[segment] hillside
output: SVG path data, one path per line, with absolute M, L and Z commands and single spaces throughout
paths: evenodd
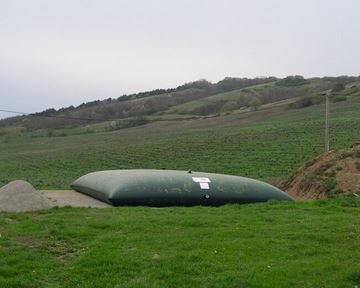
M 280 80 L 273 77 L 252 79 L 244 78 L 227 78 L 214 84 L 204 80 L 196 81 L 171 89 L 162 89 L 130 95 L 124 95 L 116 99 L 99 100 L 81 104 L 77 107 L 68 107 L 57 110 L 51 109 L 26 116 L 21 116 L 0 120 L 0 133 L 4 134 L 4 127 L 15 126 L 25 131 L 31 131 L 48 128 L 55 129 L 67 128 L 109 121 L 117 121 L 114 128 L 126 128 L 141 125 L 154 120 L 162 120 L 184 118 L 198 118 L 227 113 L 240 112 L 249 110 L 254 111 L 272 104 L 283 102 L 285 109 L 289 103 L 300 101 L 295 107 L 321 103 L 324 98 L 322 94 L 340 84 L 348 88 L 338 92 L 341 101 L 341 97 L 352 97 L 360 93 L 359 78 L 355 77 L 330 77 L 307 79 L 297 76 L 290 76 Z M 349 85 L 354 86 L 352 91 Z
M 252 112 L 246 112 L 202 119 L 193 119 L 170 121 L 157 121 L 136 127 L 106 132 L 107 126 L 94 127 L 88 126 L 57 130 L 50 134 L 45 130 L 23 133 L 11 137 L 7 136 L 0 137 L 0 183 L 5 184 L 11 180 L 21 179 L 28 180 L 38 188 L 59 189 L 67 189 L 74 179 L 88 172 L 106 169 L 137 168 L 161 168 L 186 170 L 190 169 L 207 172 L 215 172 L 253 177 L 259 179 L 284 178 L 308 161 L 322 153 L 323 149 L 323 129 L 324 109 L 323 105 L 315 105 L 302 109 L 270 108 Z M 356 98 L 331 104 L 331 148 L 336 149 L 348 147 L 360 138 L 360 101 Z
M 217 113 L 228 112 L 245 108 L 252 108 L 252 110 L 256 110 L 262 105 L 289 99 L 295 99 L 299 97 L 309 96 L 313 96 L 322 91 L 332 88 L 334 84 L 329 80 L 312 79 L 307 82 L 294 86 L 288 86 L 283 84 L 279 81 L 275 81 L 270 83 L 256 85 L 223 93 L 218 94 L 197 100 L 190 101 L 186 103 L 174 106 L 163 113 L 186 114 L 194 114 L 203 115 Z
M 72 106 L 56 110 L 52 108 L 46 110 L 42 112 L 33 114 L 29 116 L 22 116 L 0 121 L 0 126 L 19 124 L 23 126 L 28 130 L 44 128 L 61 128 L 81 125 L 87 123 L 101 122 L 108 120 L 121 119 L 129 117 L 136 117 L 148 115 L 165 110 L 172 106 L 186 102 L 207 97 L 222 92 L 263 83 L 271 82 L 277 79 L 273 77 L 267 78 L 257 78 L 253 79 L 243 78 L 227 78 L 217 83 L 213 84 L 205 80 L 201 80 L 185 84 L 173 89 L 161 89 L 129 95 L 125 95 L 121 96 L 116 99 L 109 98 L 101 101 L 99 100 L 81 104 L 77 107 Z
M 49 189 L 67 189 L 74 179 L 88 172 L 106 169 L 137 168 L 160 168 L 204 171 L 246 176 L 269 181 L 280 178 L 284 179 L 308 161 L 321 154 L 323 150 L 324 107 L 322 103 L 324 90 L 330 83 L 337 83 L 340 78 L 306 80 L 298 85 L 285 87 L 281 81 L 288 81 L 293 78 L 286 78 L 276 82 L 254 85 L 250 90 L 271 99 L 272 91 L 276 91 L 273 102 L 261 105 L 257 110 L 246 108 L 210 115 L 182 115 L 178 114 L 148 115 L 141 118 L 130 118 L 84 124 L 58 129 L 30 129 L 25 126 L 35 120 L 30 118 L 26 121 L 17 118 L 3 121 L 0 133 L 0 184 L 5 184 L 13 180 L 22 179 L 30 181 L 36 188 Z M 360 139 L 360 80 L 346 84 L 338 90 L 332 92 L 331 117 L 331 149 L 346 148 Z M 239 94 L 248 93 L 243 88 L 207 97 L 212 101 L 224 100 L 233 101 Z M 292 91 L 293 98 L 277 101 L 279 97 L 288 97 L 284 91 Z M 47 125 L 49 118 L 37 117 L 41 124 Z M 144 98 L 126 101 L 141 101 L 158 97 L 151 95 Z M 302 96 L 305 90 L 315 94 L 306 94 Z M 281 90 L 285 94 L 277 94 Z
M 330 199 L 290 203 L 272 202 L 249 205 L 228 205 L 220 207 L 163 208 L 127 207 L 106 209 L 86 208 L 61 208 L 36 212 L 18 213 L 0 212 L 0 287 L 128 287 L 345 287 L 360 286 L 359 245 L 359 196 L 339 196 L 338 190 L 330 189 Z M 0 136 L 0 186 L 17 179 L 28 180 L 38 189 L 68 189 L 71 182 L 83 174 L 97 170 L 131 168 L 162 168 L 224 173 L 252 177 L 274 183 L 298 184 L 297 171 L 324 152 L 324 114 L 323 93 L 328 92 L 328 86 L 317 86 L 314 79 L 290 89 L 275 83 L 254 85 L 251 89 L 264 96 L 267 89 L 297 91 L 292 97 L 262 104 L 255 109 L 248 107 L 207 115 L 178 114 L 168 109 L 161 115 L 154 113 L 150 115 L 84 123 L 80 121 L 56 128 L 48 129 L 48 118 L 42 118 L 33 128 L 32 116 L 3 121 Z M 334 154 L 360 140 L 360 81 L 353 81 L 332 92 L 330 125 L 331 145 Z M 222 98 L 231 101 L 247 93 L 242 88 L 208 96 L 212 102 Z M 307 179 L 322 182 L 326 175 L 333 176 L 333 166 L 328 170 L 314 168 Z M 341 165 L 347 165 L 349 156 L 356 166 L 357 156 L 345 154 Z M 310 94 L 303 94 L 301 86 L 313 87 Z M 158 97 L 153 95 L 128 101 L 141 101 Z M 305 185 L 314 194 L 322 192 Z M 331 87 L 336 88 L 338 78 Z M 352 195 L 355 191 L 345 191 Z

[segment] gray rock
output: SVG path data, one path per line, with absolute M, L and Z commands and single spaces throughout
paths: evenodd
M 28 211 L 32 211 L 48 209 L 54 206 L 47 198 L 37 191 L 34 188 L 30 183 L 21 180 L 17 180 L 10 183 L 0 188 L 0 211 L 13 211 L 17 212 Z

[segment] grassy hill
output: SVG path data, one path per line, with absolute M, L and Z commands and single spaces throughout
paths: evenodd
M 218 208 L 211 207 L 173 208 L 156 209 L 141 207 L 106 209 L 68 208 L 28 213 L 0 213 L 0 287 L 259 287 L 356 287 L 360 285 L 359 246 L 360 203 L 358 197 L 339 197 L 320 201 L 287 203 L 272 202 L 250 205 L 228 205 Z M 283 86 L 274 82 L 209 95 L 197 102 L 200 106 L 207 101 L 225 103 L 257 92 L 256 98 L 275 96 L 270 102 L 265 101 L 254 111 L 248 107 L 225 111 L 204 115 L 177 113 L 195 113 L 191 108 L 192 102 L 169 109 L 162 115 L 156 112 L 139 117 L 116 118 L 97 122 L 72 122 L 59 128 L 48 129 L 46 118 L 37 123 L 27 117 L 2 121 L 0 135 L 0 186 L 16 179 L 28 180 L 39 189 L 68 189 L 71 182 L 83 174 L 101 169 L 149 168 L 188 169 L 248 176 L 269 181 L 286 177 L 309 160 L 323 152 L 324 105 L 317 99 L 340 79 L 313 79 L 294 86 Z M 347 147 L 360 139 L 360 82 L 352 81 L 333 92 L 331 108 L 331 148 L 335 149 Z M 115 103 L 102 104 L 80 108 L 76 111 L 90 110 Z M 142 101 L 158 98 L 157 94 L 125 101 Z M 294 85 L 291 78 L 285 84 Z
M 200 171 L 224 173 L 247 176 L 262 179 L 285 177 L 309 160 L 323 152 L 323 129 L 324 109 L 323 105 L 314 105 L 307 108 L 298 109 L 271 108 L 258 111 L 227 115 L 202 119 L 167 121 L 157 121 L 141 126 L 107 132 L 90 132 L 89 128 L 62 129 L 49 136 L 46 131 L 38 131 L 21 134 L 12 138 L 0 137 L 0 183 L 5 184 L 11 180 L 20 179 L 28 180 L 38 188 L 67 189 L 72 181 L 82 174 L 103 169 L 144 168 L 189 169 Z M 331 134 L 331 145 L 333 149 L 348 147 L 354 142 L 360 140 L 360 101 L 351 100 L 332 103 Z
M 0 127 L 5 126 L 10 124 L 23 126 L 27 130 L 34 130 L 44 128 L 54 128 L 56 129 L 81 125 L 87 123 L 102 122 L 102 121 L 144 116 L 168 109 L 169 107 L 197 99 L 204 98 L 219 93 L 263 83 L 267 83 L 276 80 L 274 77 L 249 79 L 247 78 L 227 78 L 214 84 L 204 80 L 187 83 L 176 88 L 168 89 L 161 89 L 129 95 L 125 95 L 121 96 L 116 99 L 109 98 L 104 100 L 99 100 L 83 103 L 77 107 L 72 106 L 63 108 L 56 110 L 52 108 L 46 110 L 42 112 L 26 116 L 21 116 L 14 118 L 0 121 Z
M 195 100 L 178 105 L 172 107 L 163 113 L 178 114 L 206 114 L 226 112 L 248 107 L 252 107 L 253 100 L 255 99 L 259 100 L 259 105 L 266 104 L 288 99 L 295 99 L 299 97 L 310 95 L 315 95 L 320 92 L 328 89 L 332 87 L 333 83 L 327 80 L 313 79 L 301 85 L 295 86 L 289 86 L 281 85 L 281 82 L 277 81 L 252 86 L 223 93 L 218 94 L 197 100 Z
M 144 117 L 155 116 L 163 120 L 163 115 L 172 114 L 189 114 L 193 116 L 200 115 L 204 116 L 213 114 L 230 113 L 239 109 L 245 109 L 258 110 L 261 106 L 285 100 L 296 100 L 300 97 L 317 98 L 316 104 L 323 100 L 322 93 L 339 85 L 347 85 L 360 82 L 358 77 L 330 77 L 305 79 L 300 76 L 290 76 L 280 80 L 273 77 L 252 79 L 244 78 L 227 78 L 214 84 L 204 80 L 188 83 L 173 89 L 161 89 L 129 95 L 124 95 L 116 99 L 109 98 L 101 101 L 99 100 L 81 104 L 77 107 L 70 106 L 58 110 L 50 109 L 30 115 L 0 120 L 0 134 L 3 134 L 4 127 L 11 125 L 21 127 L 27 131 L 49 128 L 56 129 L 67 128 L 108 121 L 116 121 L 130 119 L 131 124 L 120 124 L 121 127 L 137 126 L 142 123 Z

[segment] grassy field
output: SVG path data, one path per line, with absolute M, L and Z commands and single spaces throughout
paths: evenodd
M 0 213 L 0 287 L 227 287 L 358 287 L 360 283 L 360 229 L 360 199 L 355 197 L 341 197 L 333 199 L 302 203 L 287 203 L 273 202 L 249 205 L 229 205 L 218 208 L 204 207 L 155 209 L 142 207 L 107 209 L 66 208 L 32 213 Z M 248 114 L 240 111 L 215 117 L 170 121 L 174 115 L 167 115 L 165 120 L 127 129 L 108 131 L 113 123 L 109 122 L 53 131 L 44 130 L 22 133 L 20 127 L 6 127 L 15 132 L 0 136 L 0 186 L 16 179 L 28 180 L 38 189 L 68 189 L 71 182 L 85 173 L 104 169 L 149 168 L 187 169 L 247 176 L 260 179 L 285 178 L 296 169 L 323 151 L 324 105 L 293 110 L 263 105 L 262 110 Z M 336 149 L 344 148 L 360 140 L 360 101 L 350 97 L 347 101 L 331 104 L 331 148 Z
M 29 180 L 35 187 L 43 189 L 68 189 L 71 182 L 85 173 L 104 169 L 145 168 L 190 169 L 200 171 L 248 176 L 260 179 L 267 179 L 275 177 L 285 177 L 309 160 L 323 152 L 323 105 L 295 110 L 289 110 L 279 116 L 266 119 L 266 113 L 262 119 L 244 126 L 236 123 L 236 114 L 203 120 L 173 121 L 166 123 L 154 124 L 108 132 L 102 132 L 60 137 L 35 137 L 29 132 L 11 139 L 0 138 L 0 185 L 16 179 Z M 360 102 L 345 101 L 333 104 L 331 122 L 332 148 L 337 149 L 347 147 L 360 139 Z M 72 134 L 74 132 L 64 129 L 64 133 Z M 225 122 L 230 116 L 233 122 Z M 195 126 L 201 121 L 201 126 Z
M 360 228 L 360 199 L 347 197 L 330 200 L 304 203 L 285 203 L 275 202 L 247 205 L 229 205 L 218 208 L 205 207 L 152 209 L 148 208 L 84 209 L 66 208 L 34 213 L 0 213 L 0 287 L 200 287 L 357 287 L 360 283 Z

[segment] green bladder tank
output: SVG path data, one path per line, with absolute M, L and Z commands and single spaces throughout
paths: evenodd
M 243 177 L 209 173 L 168 170 L 137 170 L 114 170 L 94 172 L 81 177 L 74 182 L 71 186 L 73 189 L 91 196 L 98 199 L 116 206 L 135 206 L 139 205 L 146 206 L 162 207 L 167 206 L 183 206 L 206 205 L 220 206 L 229 203 L 247 203 L 264 202 L 270 200 L 277 200 L 294 201 L 284 192 L 275 187 L 260 181 Z

